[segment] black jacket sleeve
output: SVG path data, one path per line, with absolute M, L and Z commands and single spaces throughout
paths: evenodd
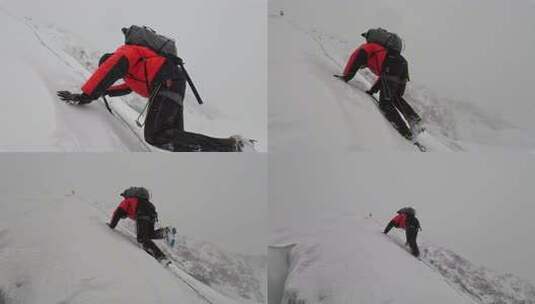
M 127 95 L 131 93 L 132 93 L 132 91 L 131 89 L 127 87 L 123 88 L 120 87 L 116 88 L 111 87 L 107 90 L 106 91 L 106 95 L 107 95 L 111 97 L 115 97 Z
M 404 58 L 403 65 L 403 71 L 401 77 L 401 79 L 405 81 L 406 82 L 410 81 L 409 71 L 408 67 L 408 63 Z
M 404 95 L 406 87 L 406 82 L 404 81 L 402 81 L 399 86 L 398 96 L 400 96 L 400 97 Z
M 115 211 L 112 217 L 112 219 L 109 225 L 110 227 L 110 228 L 114 229 L 118 223 L 121 218 L 125 218 L 127 217 L 127 213 L 122 208 L 118 207 Z
M 410 81 L 408 67 L 408 63 L 403 57 L 402 66 L 402 72 L 400 76 L 401 82 L 399 89 L 398 96 L 403 96 L 405 92 L 407 82 Z
M 384 230 L 384 233 L 387 234 L 395 225 L 394 221 L 393 220 L 389 222 L 389 223 Z

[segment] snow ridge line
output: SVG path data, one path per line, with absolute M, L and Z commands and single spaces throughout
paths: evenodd
M 303 33 L 307 36 L 319 46 L 321 50 L 325 57 L 326 57 L 336 65 L 337 67 L 342 68 L 343 64 L 338 62 L 334 56 L 330 55 L 330 54 L 327 50 L 324 45 L 321 41 L 321 34 L 319 34 L 316 38 L 313 33 L 317 31 L 315 30 L 310 31 L 301 26 L 296 22 L 292 20 L 288 19 L 289 20 L 284 20 L 286 23 L 295 29 Z M 277 16 L 271 16 L 273 17 L 277 17 L 277 19 L 282 19 Z
M 176 269 L 172 269 L 169 267 L 163 267 L 168 269 L 171 273 L 194 291 L 198 296 L 209 304 L 215 304 L 211 300 L 201 293 L 201 291 L 194 286 L 184 278 L 180 272 L 184 272 L 184 274 L 189 275 L 185 271 L 181 271 L 175 264 L 173 259 L 172 264 Z M 119 226 L 115 228 L 118 232 L 124 236 L 131 242 L 135 245 L 139 247 L 139 244 L 135 241 L 136 237 L 132 232 L 122 227 Z M 84 197 L 78 196 L 80 195 L 71 195 L 77 197 L 77 198 L 93 207 L 100 212 L 103 216 L 109 216 L 106 212 L 96 204 Z M 168 255 L 168 251 L 164 247 L 164 252 Z

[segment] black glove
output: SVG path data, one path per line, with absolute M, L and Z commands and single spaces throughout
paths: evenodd
M 114 229 L 114 227 L 112 227 L 111 223 L 106 223 L 106 224 L 110 229 Z
M 72 94 L 71 92 L 67 91 L 59 91 L 58 90 L 57 95 L 61 100 L 66 102 L 72 105 L 80 105 L 87 104 L 93 101 L 94 99 L 87 95 L 83 93 L 81 94 Z
M 334 77 L 343 81 L 347 83 L 349 80 L 346 76 L 342 75 L 333 75 Z

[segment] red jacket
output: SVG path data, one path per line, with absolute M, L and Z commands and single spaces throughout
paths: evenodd
M 126 213 L 129 218 L 134 220 L 136 219 L 136 215 L 138 203 L 139 203 L 137 198 L 133 197 L 128 197 L 123 200 L 120 204 L 117 209 L 121 209 Z M 114 211 L 117 212 L 117 211 L 118 210 Z
M 82 87 L 83 93 L 97 98 L 101 96 L 107 91 L 119 91 L 129 89 L 144 97 L 149 97 L 151 84 L 159 70 L 165 62 L 166 58 L 159 55 L 148 48 L 134 45 L 123 45 L 116 50 L 111 57 L 106 60 L 93 74 Z M 124 83 L 119 85 L 111 86 L 114 82 L 123 77 Z
M 344 75 L 352 78 L 358 69 L 362 67 L 368 67 L 375 75 L 380 76 L 381 74 L 384 61 L 387 54 L 387 50 L 382 46 L 378 44 L 374 43 L 365 43 L 355 50 L 350 57 L 348 61 L 344 70 Z
M 396 215 L 392 220 L 397 228 L 404 229 L 406 228 L 406 223 L 407 215 L 403 213 L 399 213 L 401 214 Z

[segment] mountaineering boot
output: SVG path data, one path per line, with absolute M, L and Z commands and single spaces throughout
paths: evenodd
M 425 128 L 421 119 L 419 118 L 414 120 L 409 120 L 409 127 L 412 133 L 416 136 L 421 133 L 425 131 Z
M 415 141 L 415 137 L 399 113 L 390 102 L 380 102 L 379 107 L 385 117 L 394 127 L 400 134 L 408 140 L 414 143 Z
M 164 238 L 168 246 L 173 247 L 174 247 L 176 239 L 176 233 L 177 231 L 175 227 L 166 227 L 164 231 Z
M 152 248 L 146 247 L 144 245 L 143 249 L 150 255 L 154 257 L 156 257 L 155 254 L 154 250 Z
M 178 152 L 241 152 L 240 138 L 234 136 L 226 138 L 215 138 L 199 134 L 188 132 L 177 132 L 174 137 L 175 137 L 172 142 L 173 146 L 173 151 Z
M 255 141 L 256 140 L 249 139 L 239 135 L 234 135 L 230 137 L 230 138 L 235 141 L 236 152 L 251 152 L 255 151 L 254 145 Z
M 168 265 L 172 264 L 171 260 L 167 258 L 164 258 L 160 259 L 157 261 L 165 267 L 170 266 Z

